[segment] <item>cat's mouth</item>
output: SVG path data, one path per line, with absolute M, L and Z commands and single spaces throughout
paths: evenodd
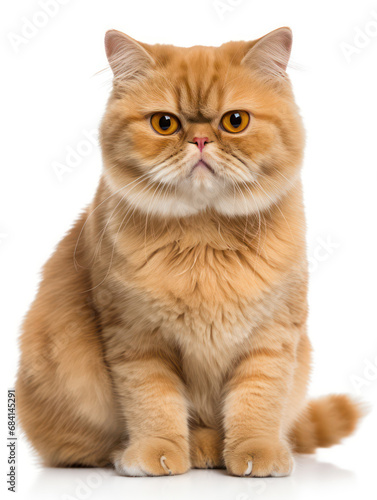
M 208 172 L 212 174 L 216 174 L 215 173 L 212 167 L 207 163 L 203 160 L 201 158 L 192 168 L 191 173 L 192 175 L 195 171 L 196 172 L 199 174 L 203 173 Z

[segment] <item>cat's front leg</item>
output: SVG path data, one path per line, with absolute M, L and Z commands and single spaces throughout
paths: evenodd
M 184 394 L 184 389 L 182 381 L 172 367 L 164 359 L 153 354 L 146 354 L 123 361 L 113 362 L 112 371 L 121 408 L 125 418 L 128 439 L 125 448 L 116 452 L 113 458 L 115 466 L 119 474 L 131 476 L 157 476 L 185 473 L 190 467 L 190 462 L 188 438 L 187 405 Z
M 239 476 L 251 476 L 260 477 L 289 475 L 293 468 L 294 463 L 288 441 L 282 433 L 282 421 L 294 370 L 296 343 L 289 332 L 285 339 L 282 331 L 282 341 L 276 339 L 265 344 L 261 343 L 250 351 L 248 356 L 240 362 L 227 386 L 224 408 L 225 443 L 224 456 L 226 467 L 231 474 Z

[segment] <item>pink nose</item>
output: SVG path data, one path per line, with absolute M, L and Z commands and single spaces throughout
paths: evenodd
M 201 153 L 205 145 L 208 141 L 208 137 L 194 137 L 193 140 L 194 143 L 196 143 Z

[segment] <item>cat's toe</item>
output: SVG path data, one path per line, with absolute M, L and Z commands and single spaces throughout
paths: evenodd
M 190 462 L 187 447 L 184 443 L 177 444 L 173 441 L 161 438 L 145 438 L 131 444 L 123 451 L 118 453 L 114 461 L 115 468 L 120 475 L 131 476 L 156 476 L 182 474 L 190 468 Z
M 237 446 L 227 448 L 224 453 L 226 466 L 230 473 L 237 476 L 262 477 L 272 476 L 275 477 L 281 477 L 290 475 L 294 466 L 294 461 L 288 446 L 284 443 L 267 440 L 261 440 L 247 439 Z
M 146 476 L 148 475 L 147 472 L 142 469 L 141 465 L 136 462 L 127 462 L 121 459 L 119 459 L 114 461 L 114 465 L 116 470 L 119 475 L 135 477 Z

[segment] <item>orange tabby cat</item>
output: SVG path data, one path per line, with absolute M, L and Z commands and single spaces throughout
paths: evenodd
M 300 173 L 305 135 L 286 71 L 292 40 L 290 29 L 281 28 L 253 42 L 229 42 L 217 48 L 199 46 L 188 48 L 142 44 L 115 30 L 106 34 L 106 52 L 114 74 L 113 87 L 101 128 L 104 170 L 95 199 L 61 243 L 45 267 L 39 293 L 25 321 L 21 341 L 22 354 L 17 384 L 18 415 L 24 431 L 46 464 L 100 466 L 112 462 L 120 474 L 133 476 L 179 474 L 192 468 L 223 467 L 237 476 L 287 476 L 293 469 L 292 451 L 307 453 L 339 442 L 353 431 L 362 412 L 346 395 L 330 396 L 307 403 L 306 396 L 311 348 L 306 332 L 307 308 L 307 265 L 305 251 L 305 226 Z

